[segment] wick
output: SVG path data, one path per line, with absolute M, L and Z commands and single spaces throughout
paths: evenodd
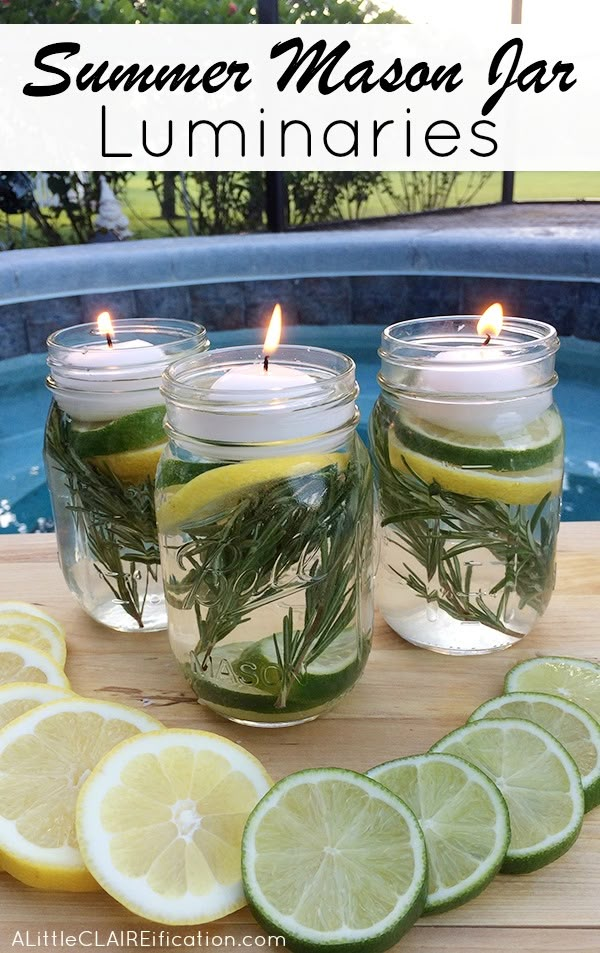
M 486 334 L 486 337 L 482 344 L 482 346 L 486 346 L 490 343 L 491 339 L 491 335 L 490 334 Z
M 265 355 L 263 363 L 263 368 L 265 372 L 268 372 L 269 366 L 269 359 L 268 355 Z
M 106 333 L 106 342 L 108 347 L 111 348 L 113 347 L 113 342 L 112 337 L 110 333 Z

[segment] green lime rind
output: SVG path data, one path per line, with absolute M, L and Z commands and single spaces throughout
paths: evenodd
M 423 913 L 427 890 L 427 858 L 424 837 L 412 810 L 400 799 L 373 779 L 342 768 L 322 768 L 298 772 L 277 783 L 262 799 L 248 818 L 242 840 L 242 880 L 251 912 L 270 935 L 285 936 L 286 947 L 300 953 L 320 953 L 327 949 L 341 953 L 382 953 L 396 943 Z M 344 862 L 343 853 L 347 849 L 350 857 Z
M 484 718 L 517 718 L 531 721 L 548 731 L 571 755 L 580 772 L 584 791 L 585 811 L 589 811 L 600 804 L 600 724 L 578 705 L 564 698 L 536 692 L 515 692 L 493 698 L 483 704 L 470 716 L 469 721 L 475 721 Z
M 313 661 L 309 663 L 292 690 L 291 695 L 313 700 L 326 700 L 332 697 L 336 697 L 351 688 L 361 667 L 358 659 L 359 637 L 355 631 L 345 630 Z M 281 685 L 281 670 L 278 661 L 277 647 L 281 658 L 283 651 L 283 635 L 279 633 L 249 644 L 240 658 L 240 664 L 257 679 L 258 685 L 272 692 L 279 692 Z
M 511 841 L 501 870 L 506 873 L 519 874 L 528 873 L 550 864 L 569 850 L 580 833 L 584 814 L 584 795 L 580 774 L 574 761 L 565 749 L 549 732 L 529 720 L 508 719 L 486 719 L 470 722 L 444 737 L 432 747 L 432 751 L 454 754 L 480 768 L 496 784 L 506 801 L 510 815 Z
M 504 862 L 510 840 L 510 825 L 507 804 L 493 781 L 479 768 L 452 754 L 430 753 L 393 760 L 370 769 L 367 774 L 387 787 L 412 809 L 423 830 L 429 859 L 428 895 L 424 911 L 425 915 L 439 914 L 462 905 L 481 893 L 497 874 Z
M 196 477 L 208 471 L 226 465 L 220 462 L 190 462 L 173 459 L 163 460 L 160 466 L 157 477 L 156 489 L 161 489 L 173 486 L 180 486 L 186 484 Z
M 396 434 L 404 446 L 425 456 L 451 464 L 468 467 L 477 467 L 502 472 L 534 469 L 551 462 L 562 452 L 563 436 L 561 420 L 554 409 L 549 409 L 537 420 L 515 433 L 503 436 L 499 434 L 476 437 L 440 427 L 425 421 L 405 415 L 395 423 Z
M 540 692 L 565 698 L 580 706 L 593 718 L 600 723 L 600 665 L 592 661 L 558 656 L 546 656 L 529 659 L 516 665 L 506 675 L 504 689 L 506 693 L 521 691 Z
M 230 643 L 213 649 L 205 671 L 201 671 L 201 653 L 184 666 L 184 673 L 200 701 L 222 714 L 227 714 L 231 717 L 267 722 L 288 721 L 291 714 L 296 717 L 301 714 L 308 718 L 320 713 L 335 702 L 352 687 L 361 670 L 358 662 L 339 673 L 319 677 L 307 685 L 300 680 L 290 690 L 284 707 L 277 707 L 280 685 L 277 666 L 268 663 L 263 667 L 258 659 L 251 655 L 252 650 L 248 643 Z
M 143 449 L 160 443 L 166 440 L 163 424 L 165 413 L 165 406 L 161 405 L 134 412 L 97 427 L 82 427 L 74 423 L 71 428 L 70 437 L 72 449 L 83 459 Z

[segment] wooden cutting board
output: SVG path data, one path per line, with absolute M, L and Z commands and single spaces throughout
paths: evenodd
M 261 760 L 275 779 L 305 767 L 335 765 L 360 770 L 394 757 L 421 752 L 463 721 L 484 700 L 500 692 L 505 672 L 518 661 L 537 654 L 560 654 L 600 660 L 600 523 L 569 523 L 561 527 L 558 584 L 550 608 L 535 632 L 510 651 L 482 657 L 450 658 L 411 648 L 378 619 L 373 651 L 361 682 L 337 709 L 313 723 L 286 729 L 250 729 L 223 721 L 195 702 L 168 648 L 165 634 L 130 636 L 109 632 L 88 619 L 68 592 L 57 564 L 53 535 L 0 536 L 0 599 L 18 599 L 36 603 L 65 624 L 68 635 L 67 673 L 76 692 L 142 707 L 169 727 L 198 727 L 218 732 L 245 746 Z M 586 817 L 582 836 L 567 855 L 546 869 L 524 877 L 499 876 L 480 898 L 452 912 L 422 921 L 398 945 L 404 953 L 542 953 L 598 953 L 600 949 L 600 808 Z M 247 908 L 207 928 L 164 928 L 131 915 L 105 894 L 77 895 L 37 892 L 0 873 L 0 953 L 31 945 L 58 950 L 125 949 L 129 930 L 129 947 L 180 949 L 195 936 L 195 949 L 211 949 L 216 945 L 252 949 L 269 949 Z

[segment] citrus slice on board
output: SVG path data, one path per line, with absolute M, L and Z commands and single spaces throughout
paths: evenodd
M 435 483 L 443 489 L 461 495 L 518 505 L 536 505 L 547 495 L 559 495 L 562 484 L 562 468 L 558 460 L 555 464 L 523 471 L 503 472 L 452 465 L 409 449 L 398 441 L 397 437 L 390 430 L 389 441 L 389 456 L 392 467 L 401 472 L 414 474 L 427 484 Z
M 584 797 L 580 774 L 571 756 L 546 730 L 529 721 L 508 718 L 474 721 L 450 733 L 432 747 L 431 751 L 453 754 L 477 766 L 497 785 L 507 804 L 510 818 L 511 840 L 502 869 L 505 873 L 528 873 L 549 864 L 567 851 L 575 841 L 581 829 L 584 811 Z
M 482 705 L 471 715 L 469 722 L 485 718 L 517 718 L 534 722 L 546 730 L 563 745 L 575 762 L 581 775 L 585 799 L 585 807 L 587 812 L 600 803 L 600 726 L 589 714 L 576 704 L 560 697 L 530 692 L 517 692 L 493 698 Z
M 497 787 L 481 770 L 463 760 L 449 754 L 430 753 L 387 762 L 369 770 L 366 774 L 378 781 L 407 803 L 414 813 L 424 833 L 429 863 L 428 894 L 424 914 L 440 913 L 463 904 L 479 894 L 489 884 L 503 863 L 510 840 L 510 826 L 507 806 Z
M 217 919 L 246 905 L 241 880 L 241 836 L 249 813 L 273 784 L 260 762 L 241 746 L 208 732 L 178 729 L 155 732 L 128 740 L 107 755 L 83 784 L 77 807 L 77 837 L 87 866 L 103 889 L 135 914 L 166 924 L 198 924 Z
M 58 623 L 27 611 L 4 611 L 0 610 L 0 639 L 14 640 L 34 647 L 53 659 L 59 666 L 63 667 L 66 660 L 66 645 L 64 633 Z
M 245 892 L 252 912 L 270 935 L 283 935 L 289 948 L 310 953 L 328 949 L 343 953 L 386 950 L 401 938 L 423 911 L 427 888 L 427 862 L 424 838 L 414 814 L 402 800 L 372 779 L 344 769 L 324 768 L 298 772 L 277 783 L 253 811 L 244 830 L 242 867 Z
M 47 683 L 69 689 L 69 682 L 62 668 L 50 657 L 31 645 L 11 639 L 1 638 L 0 643 L 0 685 L 16 682 L 28 682 Z
M 160 724 L 145 713 L 111 702 L 74 697 L 38 706 L 11 722 L 0 731 L 0 865 L 14 877 L 28 885 L 49 890 L 90 891 L 98 888 L 83 862 L 75 835 L 75 807 L 79 787 L 104 754 L 124 739 L 139 732 L 155 730 Z
M 504 686 L 505 692 L 525 691 L 549 694 L 570 700 L 581 707 L 600 723 L 600 666 L 592 661 L 556 656 L 548 656 L 529 659 L 516 665 L 507 673 Z
M 164 492 L 157 511 L 157 520 L 160 532 L 170 532 L 177 528 L 192 525 L 196 520 L 208 517 L 229 508 L 253 492 L 260 493 L 262 487 L 269 483 L 311 475 L 331 466 L 343 467 L 347 465 L 348 455 L 343 453 L 314 453 L 251 460 L 210 469 L 199 475 L 183 486 L 174 488 L 171 492 Z
M 66 698 L 73 697 L 73 693 L 67 689 L 45 683 L 18 682 L 0 687 L 0 729 L 6 725 L 28 711 L 42 704 Z
M 561 420 L 555 409 L 551 408 L 534 421 L 516 431 L 478 436 L 447 429 L 405 413 L 395 426 L 401 442 L 408 449 L 440 461 L 463 466 L 487 468 L 498 471 L 524 471 L 539 467 L 552 461 L 562 450 L 563 433 Z

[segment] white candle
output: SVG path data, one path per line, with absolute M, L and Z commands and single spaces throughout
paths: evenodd
M 272 354 L 278 349 L 278 336 L 274 336 L 270 325 L 262 354 L 256 352 L 249 361 L 240 361 L 235 348 L 211 352 L 206 362 L 219 362 L 203 372 L 207 375 L 202 381 L 202 367 L 193 385 L 198 391 L 199 401 L 173 399 L 168 406 L 169 421 L 180 436 L 177 441 L 185 447 L 185 436 L 204 442 L 203 455 L 217 459 L 243 460 L 302 453 L 326 452 L 339 447 L 345 437 L 341 429 L 354 423 L 356 409 L 353 390 L 347 398 L 336 390 L 335 376 L 318 371 L 319 360 L 311 373 L 311 348 L 281 348 L 270 361 L 264 361 L 265 352 Z M 277 305 L 273 318 L 276 323 L 280 320 Z M 308 367 L 293 366 L 306 359 Z M 190 442 L 189 451 L 197 453 L 197 447 Z M 353 377 L 349 387 L 355 386 Z
M 552 403 L 551 392 L 532 395 L 530 389 L 535 382 L 527 365 L 511 363 L 507 352 L 497 345 L 483 346 L 478 344 L 470 347 L 462 346 L 447 350 L 435 356 L 418 374 L 417 389 L 429 393 L 432 399 L 408 400 L 407 405 L 411 413 L 440 427 L 475 435 L 488 435 L 515 432 L 538 418 Z M 512 398 L 507 395 L 520 393 L 521 397 Z
M 212 387 L 212 391 L 219 392 L 249 391 L 253 396 L 264 393 L 281 391 L 294 387 L 314 384 L 315 378 L 304 372 L 292 367 L 271 362 L 266 370 L 261 360 L 255 363 L 232 368 L 215 381 Z

